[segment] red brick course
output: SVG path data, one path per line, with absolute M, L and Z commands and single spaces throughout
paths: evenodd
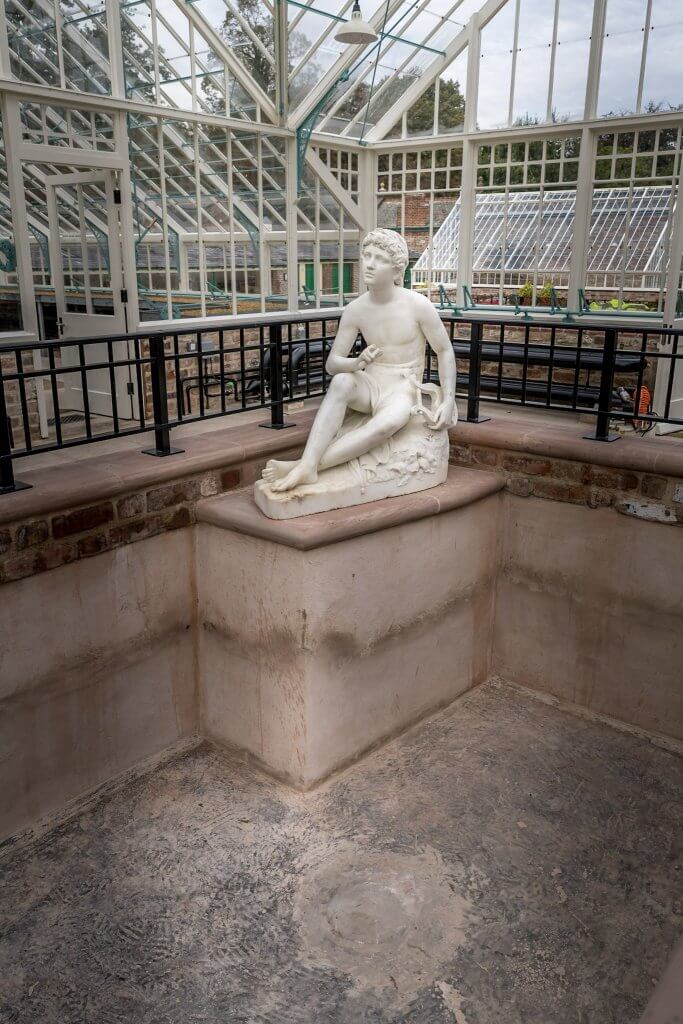
M 8 529 L 0 530 L 0 583 L 17 580 L 165 532 L 190 526 L 195 520 L 195 505 L 199 499 L 235 488 L 243 481 L 240 468 L 219 472 L 210 472 L 166 485 L 128 494 L 114 502 L 106 502 L 66 511 L 47 520 L 37 519 L 14 524 Z
M 679 521 L 683 516 L 683 506 L 674 500 L 674 490 L 680 479 L 605 467 L 568 459 L 535 457 L 525 453 L 459 442 L 450 444 L 450 464 L 497 471 L 507 477 L 507 489 L 515 495 L 584 505 L 590 508 L 608 507 L 635 500 L 661 503 L 672 509 Z

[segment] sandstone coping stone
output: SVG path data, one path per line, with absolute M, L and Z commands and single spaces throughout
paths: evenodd
M 263 515 L 254 503 L 252 488 L 235 491 L 201 503 L 197 508 L 197 521 L 305 551 L 314 549 L 419 520 L 471 504 L 498 492 L 505 487 L 505 480 L 500 474 L 450 467 L 445 483 L 426 491 L 288 520 L 272 520 Z
M 683 441 L 676 438 L 662 437 L 644 439 L 626 436 L 611 444 L 586 439 L 582 436 L 591 430 L 589 425 L 570 420 L 560 425 L 541 420 L 537 424 L 521 423 L 507 418 L 492 416 L 489 421 L 477 424 L 461 420 L 450 432 L 451 443 L 496 448 L 551 458 L 564 459 L 618 469 L 683 477 Z
M 156 458 L 141 453 L 146 437 L 139 435 L 140 447 L 102 454 L 95 442 L 91 456 L 68 463 L 31 470 L 23 458 L 16 461 L 14 467 L 16 477 L 31 485 L 31 489 L 3 495 L 0 501 L 0 524 L 41 517 L 64 509 L 94 504 L 103 500 L 195 475 L 215 468 L 228 469 L 261 458 L 270 457 L 304 444 L 313 415 L 311 412 L 297 413 L 297 423 L 290 429 L 282 431 L 264 429 L 257 424 L 234 425 L 186 437 L 174 433 L 174 440 L 181 440 L 185 451 L 168 457 Z

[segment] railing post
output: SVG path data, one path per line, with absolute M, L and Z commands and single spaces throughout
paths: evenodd
M 149 346 L 151 362 L 150 366 L 153 404 L 155 442 L 155 448 L 145 449 L 142 453 L 159 457 L 180 453 L 185 450 L 170 446 L 170 430 L 168 420 L 168 403 L 166 373 L 165 339 L 163 334 L 149 336 Z M 144 403 L 144 395 L 139 395 L 139 401 Z
M 294 422 L 284 422 L 284 381 L 283 377 L 284 371 L 282 337 L 282 325 L 273 323 L 269 328 L 269 377 L 271 412 L 271 418 L 270 422 L 259 424 L 263 427 L 278 430 L 294 426 Z
M 618 440 L 621 435 L 609 432 L 609 425 L 617 346 L 617 329 L 608 327 L 605 331 L 598 403 L 595 434 L 583 435 L 585 439 L 607 442 Z
M 0 494 L 8 493 L 19 490 L 28 489 L 30 485 L 14 479 L 12 457 L 11 425 L 7 409 L 1 360 L 0 356 Z
M 472 322 L 470 326 L 470 344 L 468 376 L 467 422 L 479 423 L 488 421 L 490 417 L 480 417 L 479 412 L 479 399 L 482 353 L 483 324 L 479 322 Z

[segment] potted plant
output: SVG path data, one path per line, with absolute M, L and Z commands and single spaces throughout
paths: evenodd
M 526 305 L 530 304 L 533 296 L 533 285 L 530 280 L 526 280 L 519 290 L 519 305 Z

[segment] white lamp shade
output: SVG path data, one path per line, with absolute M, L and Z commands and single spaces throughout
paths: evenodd
M 367 22 L 363 20 L 361 12 L 354 7 L 351 18 L 351 20 L 341 25 L 335 34 L 335 40 L 344 44 L 366 44 L 376 41 L 377 37 L 377 33 Z

